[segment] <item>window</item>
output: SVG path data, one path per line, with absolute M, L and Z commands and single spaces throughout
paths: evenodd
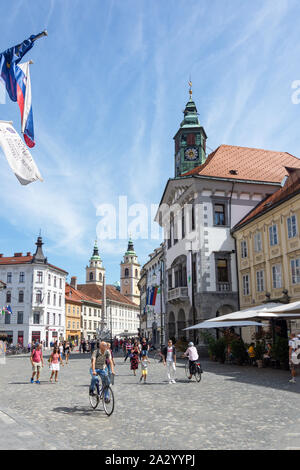
M 12 274 L 13 273 L 9 272 L 7 274 L 7 283 L 11 283 L 12 281 Z
M 297 220 L 295 215 L 293 215 L 289 217 L 288 216 L 287 221 L 288 237 L 289 239 L 295 237 L 297 234 Z
M 182 239 L 186 238 L 185 237 L 185 209 L 186 208 L 182 207 L 181 215 L 182 229 Z
M 84 324 L 84 328 L 86 331 L 87 327 L 87 322 L 85 319 Z
M 97 316 L 97 309 L 94 309 L 94 316 Z
M 59 286 L 61 290 L 62 288 L 62 278 L 60 278 L 59 281 Z
M 21 311 L 20 310 L 17 314 L 17 323 L 19 324 L 23 324 L 23 312 Z
M 18 301 L 19 303 L 23 303 L 24 301 L 24 291 L 22 290 L 20 291 L 19 292 Z
M 300 258 L 295 259 L 291 260 L 291 265 L 292 279 L 292 283 L 295 284 L 299 284 L 300 282 Z
M 43 281 L 43 272 L 39 271 L 37 273 L 37 283 L 42 283 Z
M 38 312 L 36 313 L 34 313 L 33 316 L 33 323 L 36 324 L 40 324 L 40 313 Z
M 47 304 L 50 305 L 50 292 L 48 292 L 47 299 Z
M 11 322 L 11 314 L 7 313 L 5 313 L 5 324 L 10 324 Z
M 125 277 L 129 277 L 129 269 L 127 268 L 125 268 Z
M 79 322 L 77 322 L 77 329 L 79 329 Z
M 222 226 L 226 225 L 225 208 L 225 204 L 214 204 L 214 225 L 217 226 Z
M 92 281 L 93 281 L 93 274 L 91 271 L 89 275 L 89 280 Z
M 228 282 L 228 273 L 227 260 L 225 259 L 218 259 L 217 262 L 217 278 L 218 282 Z
M 265 290 L 264 287 L 264 271 L 262 270 L 256 272 L 256 276 L 257 292 L 263 292 Z
M 52 275 L 48 274 L 48 286 L 52 285 L 51 284 L 51 276 Z
M 50 323 L 50 314 L 48 311 L 47 316 L 47 325 L 51 324 Z
M 258 232 L 254 234 L 254 251 L 257 252 L 261 252 L 262 250 L 262 243 L 261 232 Z
M 61 326 L 61 314 L 58 315 L 59 322 L 59 326 Z
M 74 331 L 75 327 L 75 322 L 73 320 L 72 324 L 72 328 Z
M 11 291 L 8 291 L 6 294 L 6 301 L 7 303 L 11 303 Z
M 68 328 L 69 330 L 71 326 L 71 322 L 69 321 L 68 321 Z
M 36 293 L 36 303 L 41 303 L 42 301 L 42 294 L 41 290 L 38 290 Z
M 242 241 L 241 242 L 241 258 L 246 258 L 248 257 L 247 242 L 248 241 L 244 240 Z
M 55 275 L 54 277 L 54 287 L 58 286 L 57 285 L 57 279 Z
M 56 295 L 54 292 L 53 297 L 53 305 L 56 306 Z
M 244 274 L 242 279 L 243 285 L 243 295 L 246 296 L 250 295 L 250 291 L 249 276 L 247 273 L 245 276 Z
M 24 283 L 25 281 L 25 274 L 24 272 L 20 272 L 19 277 L 19 281 L 20 283 Z
M 282 286 L 282 280 L 281 269 L 281 265 L 277 264 L 279 265 L 273 265 L 272 268 L 272 277 L 273 287 L 274 289 L 281 288 Z
M 57 314 L 53 313 L 53 325 L 57 324 L 56 323 L 56 315 Z
M 278 244 L 278 229 L 276 224 L 275 224 L 269 227 L 269 235 L 270 245 L 273 246 Z

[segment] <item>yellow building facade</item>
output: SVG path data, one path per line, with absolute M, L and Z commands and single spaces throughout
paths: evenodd
M 66 314 L 65 323 L 66 333 L 65 338 L 69 341 L 74 341 L 77 345 L 81 338 L 81 322 L 82 304 L 81 300 L 77 299 L 76 292 L 70 286 L 66 285 L 65 306 L 65 310 Z
M 291 302 L 300 301 L 300 177 L 294 174 L 287 179 L 293 179 L 260 204 L 233 229 L 233 235 L 236 239 L 237 261 L 239 284 L 239 297 L 241 310 L 262 304 L 266 300 L 272 301 Z M 300 329 L 300 321 L 293 323 L 294 328 Z

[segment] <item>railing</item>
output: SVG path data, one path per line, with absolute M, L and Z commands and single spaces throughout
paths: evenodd
M 217 283 L 217 291 L 220 292 L 227 292 L 231 291 L 231 283 L 227 282 L 223 282 L 221 283 Z
M 168 292 L 168 301 L 171 301 L 177 299 L 183 299 L 188 298 L 188 288 L 186 287 L 178 287 L 173 289 Z

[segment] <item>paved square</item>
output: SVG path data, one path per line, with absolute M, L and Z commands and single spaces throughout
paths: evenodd
M 88 393 L 90 356 L 73 353 L 69 364 L 60 370 L 59 383 L 49 384 L 50 373 L 47 361 L 41 375 L 41 385 L 30 384 L 31 366 L 28 357 L 8 357 L 5 365 L 0 365 L 0 428 L 1 434 L 0 449 L 167 449 L 300 449 L 300 380 L 295 384 L 288 383 L 289 371 L 232 366 L 203 360 L 204 372 L 201 383 L 189 383 L 185 376 L 183 361 L 179 363 L 177 369 L 178 383 L 169 385 L 166 378 L 166 370 L 162 365 L 151 360 L 147 385 L 139 383 L 140 370 L 135 378 L 129 368 L 129 362 L 124 363 L 122 356 L 115 359 L 117 376 L 113 387 L 116 403 L 114 414 L 108 418 L 102 409 L 92 410 L 89 404 Z

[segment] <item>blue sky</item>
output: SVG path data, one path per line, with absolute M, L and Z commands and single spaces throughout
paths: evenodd
M 9 255 L 19 251 L 33 251 L 35 240 L 41 228 L 48 260 L 84 281 L 84 270 L 91 253 L 99 218 L 96 214 L 98 206 L 105 203 L 117 203 L 119 195 L 127 195 L 129 204 L 143 203 L 149 206 L 159 202 L 168 177 L 173 177 L 174 155 L 173 138 L 182 119 L 182 111 L 188 99 L 188 80 L 191 73 L 194 97 L 201 120 L 208 136 L 207 143 L 211 150 L 222 144 L 239 145 L 286 151 L 300 157 L 299 124 L 300 106 L 292 103 L 292 82 L 300 79 L 299 2 L 291 0 L 190 0 L 60 0 L 0 0 L 0 47 L 1 51 L 44 29 L 48 29 L 49 37 L 39 40 L 25 57 L 34 61 L 31 71 L 36 147 L 31 151 L 44 179 L 43 183 L 37 182 L 24 187 L 17 182 L 0 149 L 1 199 L 0 210 L 1 232 L 0 252 Z M 119 279 L 119 264 L 128 240 L 117 240 L 100 242 L 100 250 L 107 272 L 108 283 Z M 21 130 L 18 106 L 7 99 L 5 104 L 0 105 L 0 119 L 13 120 L 16 130 Z M 141 264 L 148 259 L 148 255 L 159 243 L 154 240 L 134 240 Z

